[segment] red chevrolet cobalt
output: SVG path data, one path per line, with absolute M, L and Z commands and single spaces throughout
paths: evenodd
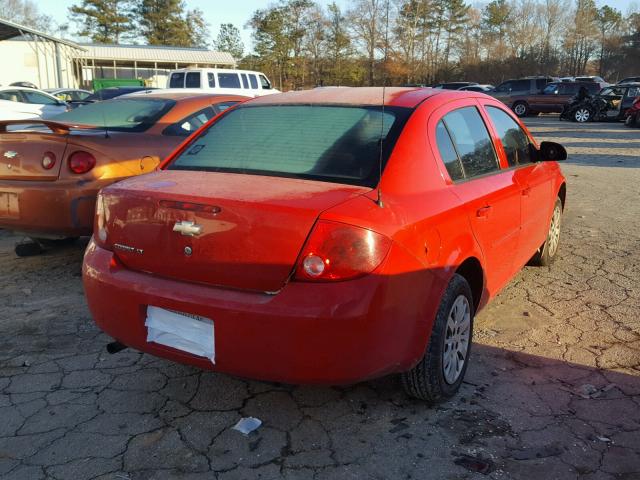
M 500 102 L 480 93 L 426 89 L 396 88 L 379 88 L 337 88 L 298 92 L 255 98 L 221 114 L 166 160 L 159 171 L 105 187 L 98 198 L 94 235 L 84 258 L 84 283 L 91 311 L 99 327 L 115 339 L 111 350 L 127 346 L 172 360 L 245 377 L 294 383 L 344 384 L 400 372 L 408 393 L 433 403 L 451 397 L 461 385 L 469 360 L 474 314 L 527 263 L 549 264 L 557 253 L 566 186 L 557 162 L 567 157 L 565 149 L 547 141 L 538 146 L 511 111 Z

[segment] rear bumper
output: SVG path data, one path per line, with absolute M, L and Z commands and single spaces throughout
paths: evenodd
M 57 181 L 45 182 L 29 181 L 15 181 L 1 180 L 0 185 L 0 193 L 12 195 L 16 206 L 10 211 L 0 209 L 0 228 L 22 232 L 35 236 L 44 235 L 77 236 L 90 235 L 92 231 L 96 196 L 99 189 L 114 181 L 103 182 L 94 180 L 89 182 L 75 181 L 71 182 Z
M 83 267 L 84 287 L 90 310 L 98 326 L 113 338 L 133 348 L 175 361 L 243 377 L 288 383 L 347 384 L 410 369 L 423 355 L 435 312 L 425 290 L 428 271 L 396 276 L 372 275 L 346 282 L 317 284 L 290 282 L 276 295 L 231 290 L 171 280 L 129 270 L 121 265 L 112 263 L 113 253 L 97 246 L 92 240 L 87 249 Z M 148 305 L 201 316 L 213 320 L 215 327 L 215 365 L 208 360 L 158 344 L 146 342 L 147 330 L 144 324 Z

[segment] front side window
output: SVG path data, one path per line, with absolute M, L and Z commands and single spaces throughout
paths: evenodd
M 215 115 L 213 108 L 207 107 L 192 114 L 165 128 L 162 133 L 166 136 L 181 136 L 186 137 L 195 131 L 203 125 Z
M 188 72 L 186 75 L 186 88 L 200 88 L 201 84 L 200 78 L 201 78 L 200 72 Z
M 92 103 L 52 117 L 52 120 L 73 124 L 86 125 L 115 131 L 130 132 L 140 132 L 145 131 L 153 125 L 176 104 L 175 100 L 142 98 L 118 98 Z
M 640 96 L 640 87 L 632 87 L 628 89 L 626 97 L 636 97 Z
M 490 135 L 476 107 L 464 107 L 453 111 L 444 116 L 443 121 L 450 135 L 461 161 L 466 178 L 469 178 L 490 173 L 499 169 L 498 161 Z
M 250 85 L 252 89 L 257 89 L 258 87 L 258 83 L 256 75 L 253 74 L 249 74 L 248 77 L 249 77 Z
M 536 82 L 536 87 L 538 90 L 542 90 L 548 82 L 547 79 L 537 79 Z
M 510 82 L 505 82 L 499 85 L 496 89 L 496 91 L 501 92 L 509 92 L 512 88 L 512 82 L 508 81 Z
M 378 183 L 381 152 L 383 168 L 404 125 L 413 110 L 399 107 L 386 107 L 383 112 L 380 107 L 313 105 L 269 105 L 253 106 L 247 105 L 236 108 L 225 114 L 199 136 L 169 165 L 168 169 L 225 172 L 298 178 L 374 187 Z
M 183 88 L 184 86 L 185 73 L 183 72 L 177 72 L 172 74 L 171 73 L 169 89 L 170 88 Z
M 0 100 L 4 100 L 16 102 L 21 102 L 23 101 L 21 95 L 16 91 L 3 91 L 1 92 L 0 93 Z
M 527 91 L 530 89 L 531 83 L 529 80 L 520 80 L 512 82 L 512 91 Z
M 531 149 L 529 140 L 527 136 L 516 122 L 504 111 L 496 107 L 488 106 L 486 109 L 497 131 L 506 154 L 509 166 L 514 166 L 531 163 Z
M 272 89 L 272 86 L 268 79 L 263 75 L 260 75 L 260 78 L 261 86 L 263 90 L 267 90 Z
M 439 153 L 451 179 L 454 181 L 460 180 L 464 178 L 464 174 L 461 163 L 449 134 L 443 122 L 441 120 L 436 127 L 436 141 Z
M 27 103 L 45 105 L 57 105 L 59 102 L 53 98 L 47 96 L 37 92 L 23 91 L 23 94 L 26 98 Z
M 241 88 L 240 79 L 237 73 L 218 73 L 218 80 L 220 88 Z

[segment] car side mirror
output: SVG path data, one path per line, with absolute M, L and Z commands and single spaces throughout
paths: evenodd
M 554 142 L 544 141 L 540 144 L 538 160 L 541 161 L 559 161 L 566 160 L 568 156 L 565 148 L 561 145 Z

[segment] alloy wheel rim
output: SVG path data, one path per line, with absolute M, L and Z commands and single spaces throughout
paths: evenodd
M 559 242 L 560 233 L 561 225 L 561 211 L 559 206 L 556 206 L 553 214 L 549 233 L 548 242 L 549 256 L 552 257 L 555 255 Z
M 521 104 L 517 104 L 515 108 L 515 113 L 519 115 L 524 115 L 525 111 L 525 106 Z
M 454 302 L 448 314 L 444 342 L 442 367 L 445 381 L 450 385 L 454 384 L 459 378 L 466 363 L 469 350 L 471 321 L 471 311 L 468 299 L 463 295 L 459 295 Z
M 585 109 L 581 109 L 576 112 L 575 116 L 577 121 L 580 122 L 585 122 L 589 120 L 590 114 L 589 110 Z

